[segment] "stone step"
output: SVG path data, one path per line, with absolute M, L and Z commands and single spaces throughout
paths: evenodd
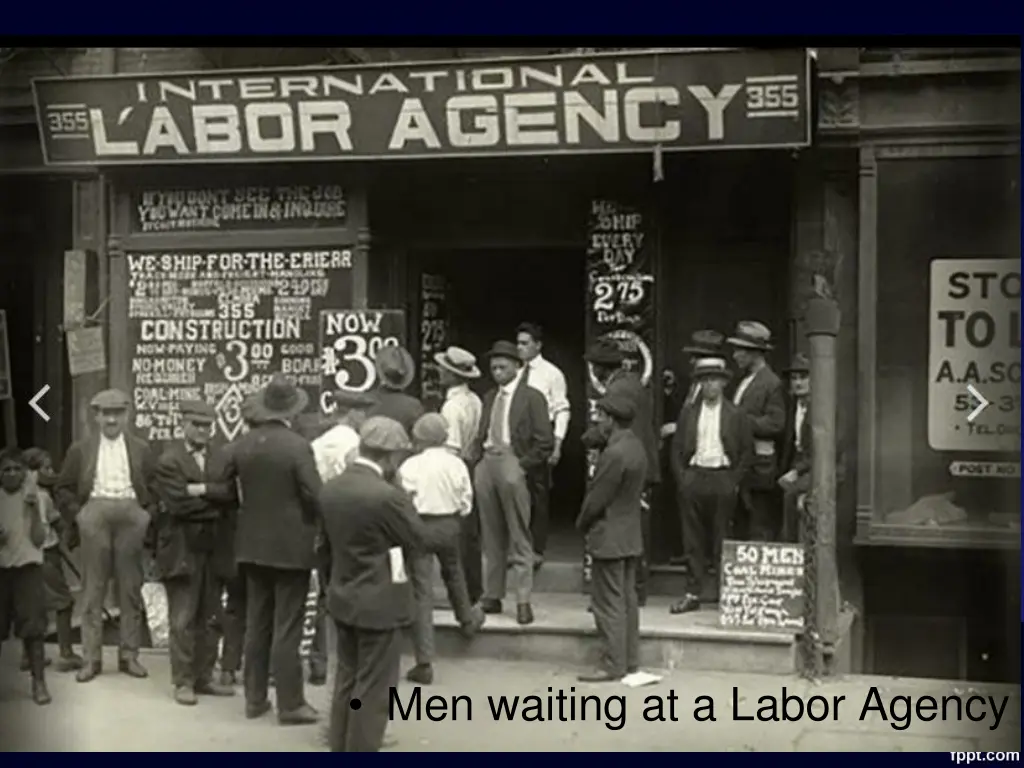
M 563 594 L 580 594 L 583 590 L 583 567 L 581 561 L 547 561 L 534 573 L 534 592 Z M 686 568 L 679 566 L 657 565 L 651 567 L 648 588 L 648 595 L 681 596 L 687 589 Z M 440 605 L 446 604 L 447 598 L 441 578 L 439 567 L 435 559 L 434 576 L 434 591 Z
M 796 670 L 796 645 L 794 636 L 760 631 L 728 629 L 719 627 L 717 609 L 709 608 L 684 615 L 671 615 L 668 610 L 674 598 L 655 596 L 640 611 L 641 636 L 640 663 L 646 669 L 681 669 L 778 674 L 793 674 Z M 486 624 L 472 641 L 463 638 L 450 610 L 435 610 L 435 639 L 438 656 L 450 658 L 491 658 L 503 660 L 526 660 L 583 666 L 597 662 L 598 648 L 593 618 L 587 610 L 588 598 L 579 594 L 535 592 L 533 596 L 534 624 L 522 628 L 514 620 L 514 604 L 506 602 L 504 614 L 488 616 Z

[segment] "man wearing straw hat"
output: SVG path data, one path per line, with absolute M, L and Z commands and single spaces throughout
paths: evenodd
M 453 346 L 442 352 L 436 353 L 434 359 L 439 371 L 439 381 L 445 392 L 445 400 L 440 411 L 448 426 L 447 447 L 464 461 L 471 475 L 474 471 L 473 448 L 479 429 L 482 410 L 482 402 L 478 395 L 469 388 L 469 382 L 480 378 L 481 373 L 475 356 L 467 350 Z M 480 544 L 480 524 L 479 511 L 474 499 L 473 510 L 462 519 L 461 556 L 470 602 L 477 603 L 482 593 L 482 556 Z
M 733 394 L 732 400 L 747 417 L 754 439 L 754 457 L 741 483 L 740 494 L 741 509 L 745 517 L 739 535 L 755 540 L 771 541 L 777 538 L 781 530 L 781 502 L 776 484 L 779 473 L 780 444 L 785 430 L 786 412 L 782 381 L 766 362 L 766 355 L 772 348 L 770 331 L 764 324 L 754 321 L 741 321 L 727 343 L 733 350 L 732 356 L 742 376 Z
M 741 411 L 723 396 L 723 390 L 731 375 L 724 357 L 704 357 L 694 360 L 692 374 L 699 386 L 700 403 L 684 410 L 674 443 L 673 466 L 679 481 L 679 502 L 684 549 L 689 568 L 690 585 L 687 593 L 669 610 L 676 614 L 699 610 L 702 601 L 713 597 L 714 587 L 709 581 L 710 568 L 720 561 L 722 541 L 731 535 L 739 483 L 749 463 L 751 442 L 749 425 Z
M 416 420 L 425 412 L 421 401 L 406 392 L 416 376 L 414 360 L 411 355 L 403 346 L 386 346 L 378 351 L 374 361 L 377 379 L 374 395 L 376 402 L 367 412 L 367 416 L 384 416 L 397 420 L 410 435 Z
M 226 461 L 225 479 L 232 487 L 237 478 L 241 499 L 237 536 L 237 561 L 246 579 L 247 615 L 243 669 L 246 717 L 257 718 L 271 709 L 268 694 L 270 669 L 275 673 L 278 722 L 285 725 L 316 723 L 318 713 L 305 701 L 300 647 L 311 572 L 316 563 L 315 539 L 319 517 L 318 501 L 321 484 L 310 444 L 291 428 L 292 421 L 308 404 L 308 395 L 282 374 L 275 374 L 255 399 L 252 408 L 256 425 L 241 439 Z

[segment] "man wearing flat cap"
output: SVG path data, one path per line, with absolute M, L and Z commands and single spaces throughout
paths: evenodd
M 409 435 L 416 421 L 425 411 L 420 400 L 406 392 L 416 376 L 415 364 L 411 354 L 402 346 L 385 346 L 379 350 L 374 360 L 377 380 L 373 395 L 376 401 L 367 411 L 367 416 L 386 416 L 399 422 Z
M 732 396 L 733 403 L 744 413 L 750 425 L 754 442 L 754 457 L 741 483 L 740 506 L 744 520 L 740 521 L 740 536 L 754 540 L 775 541 L 781 532 L 781 506 L 776 482 L 779 475 L 779 458 L 786 420 L 785 398 L 782 381 L 766 362 L 766 355 L 772 348 L 770 330 L 762 323 L 755 321 L 741 321 L 727 343 L 733 350 L 733 359 L 742 376 Z
M 66 521 L 76 526 L 81 544 L 83 587 L 82 637 L 84 665 L 77 673 L 78 682 L 89 682 L 102 671 L 102 639 L 104 602 L 111 577 L 116 576 L 120 614 L 119 670 L 132 677 L 143 678 L 149 674 L 137 659 L 145 617 L 141 590 L 143 582 L 143 547 L 156 502 L 152 490 L 155 462 L 149 444 L 127 432 L 130 398 L 120 390 L 110 389 L 96 394 L 91 403 L 98 428 L 98 432 L 73 444 L 68 450 L 55 486 L 55 499 Z
M 155 567 L 167 593 L 169 618 L 169 647 L 174 700 L 179 704 L 189 706 L 197 704 L 197 695 L 233 696 L 233 688 L 223 686 L 213 680 L 218 638 L 213 625 L 220 612 L 222 581 L 213 567 L 223 511 L 218 502 L 230 502 L 233 492 L 222 483 L 210 482 L 208 473 L 211 463 L 211 439 L 216 413 L 206 401 L 182 401 L 178 406 L 184 439 L 174 441 L 166 447 L 157 464 L 154 488 L 161 504 L 154 522 L 156 530 Z
M 471 476 L 474 470 L 474 444 L 479 430 L 482 411 L 482 402 L 479 396 L 469 388 L 469 382 L 480 378 L 481 373 L 475 356 L 467 350 L 453 346 L 434 356 L 439 373 L 439 383 L 444 388 L 445 399 L 440 411 L 448 426 L 447 448 L 464 461 Z M 461 556 L 470 601 L 475 604 L 482 596 L 482 560 L 479 511 L 474 499 L 473 510 L 462 519 Z
M 600 338 L 588 349 L 585 358 L 605 394 L 622 394 L 632 399 L 635 407 L 635 415 L 631 428 L 644 447 L 647 457 L 647 463 L 643 512 L 643 526 L 645 547 L 637 575 L 637 587 L 641 606 L 645 603 L 651 539 L 650 503 L 651 491 L 661 482 L 658 449 L 658 436 L 655 428 L 653 398 L 649 387 L 644 384 L 639 374 L 625 366 L 626 356 L 613 339 Z
M 283 374 L 275 374 L 253 401 L 252 414 L 256 423 L 229 453 L 222 480 L 240 492 L 240 507 L 236 540 L 238 565 L 246 580 L 247 610 L 243 668 L 246 717 L 256 719 L 271 709 L 268 694 L 270 669 L 275 677 L 278 721 L 284 725 L 316 723 L 318 714 L 305 700 L 300 648 L 311 573 L 316 564 L 315 540 L 320 518 L 318 501 L 321 483 L 311 445 L 291 427 L 294 419 L 308 404 L 308 395 Z
M 701 357 L 694 362 L 692 374 L 699 386 L 700 402 L 695 406 L 683 409 L 673 445 L 673 464 L 679 487 L 679 504 L 685 556 L 689 567 L 689 584 L 687 593 L 670 609 L 673 614 L 698 610 L 702 602 L 714 600 L 715 585 L 710 579 L 710 571 L 720 560 L 722 540 L 731 537 L 739 484 L 750 462 L 751 444 L 749 423 L 740 410 L 723 396 L 723 388 L 732 376 L 724 357 Z
M 410 498 L 394 481 L 398 467 L 412 448 L 407 433 L 397 421 L 384 417 L 369 417 L 360 430 L 359 454 L 344 472 L 324 485 L 320 499 L 331 562 L 327 607 L 336 627 L 337 663 L 330 719 L 329 739 L 331 752 L 379 752 L 389 717 L 390 690 L 398 685 L 403 632 L 412 622 L 413 598 L 402 552 L 422 553 L 442 542 L 441 530 L 429 531 L 417 515 Z
M 523 381 L 520 357 L 516 345 L 508 341 L 497 341 L 487 355 L 490 372 L 496 386 L 485 395 L 475 454 L 481 458 L 475 467 L 474 484 L 480 513 L 484 563 L 484 594 L 481 605 L 485 613 L 501 614 L 508 570 L 512 571 L 517 607 L 517 622 L 522 625 L 532 624 L 534 617 L 531 604 L 534 553 L 530 525 L 531 507 L 527 473 L 547 466 L 554 444 L 554 439 L 546 401 L 543 395 Z
M 578 679 L 585 682 L 616 681 L 637 670 L 639 662 L 639 608 L 636 584 L 637 564 L 643 553 L 643 539 L 641 502 L 647 475 L 647 457 L 643 444 L 630 429 L 636 410 L 634 399 L 623 393 L 608 393 L 597 402 L 598 426 L 606 436 L 606 444 L 598 459 L 594 475 L 589 484 L 575 527 L 585 536 L 587 550 L 593 558 L 591 608 L 603 648 L 602 665 L 591 673 L 581 674 Z

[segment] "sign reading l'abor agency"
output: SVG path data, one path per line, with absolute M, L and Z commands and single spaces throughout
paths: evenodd
M 273 69 L 156 75 L 36 79 L 33 84 L 44 155 L 48 166 L 127 165 L 176 162 L 238 162 L 613 152 L 634 151 L 659 145 L 666 150 L 808 146 L 811 137 L 810 62 L 806 50 L 729 49 L 579 55 L 515 60 L 511 59 L 303 69 Z
M 936 259 L 931 262 L 930 334 L 928 420 L 930 447 L 940 451 L 1005 452 L 1020 453 L 1021 279 L 1020 259 L 1002 259 Z M 968 388 L 969 386 L 989 404 L 980 410 L 981 403 Z

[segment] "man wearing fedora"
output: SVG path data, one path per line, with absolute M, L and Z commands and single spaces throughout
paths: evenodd
M 316 566 L 315 541 L 319 520 L 319 496 L 321 485 L 311 445 L 291 428 L 292 421 L 308 404 L 308 394 L 282 374 L 275 374 L 253 400 L 253 417 L 257 423 L 238 442 L 226 461 L 224 481 L 240 491 L 236 557 L 246 581 L 247 601 L 243 675 L 247 717 L 254 719 L 269 711 L 268 687 L 271 668 L 276 682 L 278 721 L 283 724 L 307 724 L 317 721 L 317 712 L 305 702 L 300 648 L 311 570 Z
M 533 573 L 533 547 L 530 526 L 530 500 L 527 473 L 547 466 L 553 447 L 553 434 L 544 395 L 523 382 L 520 357 L 516 345 L 508 341 L 497 341 L 486 355 L 495 387 L 485 395 L 475 455 L 481 457 L 475 468 L 474 482 L 480 514 L 484 561 L 484 594 L 481 605 L 485 613 L 501 613 L 508 570 L 512 571 L 517 607 L 517 622 L 522 625 L 532 624 L 534 617 L 531 604 Z
M 810 394 L 810 365 L 806 354 L 796 353 L 790 364 L 783 372 L 789 378 L 789 402 L 781 465 L 783 473 L 777 481 L 783 492 L 783 512 L 782 541 L 799 542 L 799 514 L 803 499 L 810 488 L 811 447 Z
M 639 604 L 636 584 L 637 564 L 643 553 L 643 541 L 641 501 L 647 476 L 647 458 L 643 444 L 630 429 L 636 410 L 634 399 L 619 392 L 604 395 L 597 403 L 597 426 L 606 436 L 605 446 L 600 454 L 575 526 L 585 536 L 587 550 L 593 557 L 591 607 L 603 648 L 602 663 L 594 672 L 579 675 L 579 680 L 585 682 L 616 681 L 637 670 L 639 663 Z
M 732 400 L 747 417 L 754 439 L 754 456 L 740 489 L 740 506 L 745 518 L 739 534 L 753 540 L 772 541 L 779 535 L 781 527 L 781 512 L 776 483 L 779 473 L 779 454 L 786 421 L 784 392 L 781 380 L 766 362 L 766 353 L 772 349 L 770 330 L 762 323 L 754 321 L 741 321 L 727 343 L 733 349 L 733 358 L 742 376 L 733 394 Z
M 377 382 L 374 394 L 376 402 L 367 412 L 368 416 L 385 416 L 398 421 L 409 435 L 416 421 L 425 411 L 420 400 L 406 392 L 416 375 L 414 360 L 411 355 L 403 346 L 387 346 L 380 349 L 374 360 L 377 376 Z
M 621 394 L 632 399 L 635 406 L 635 415 L 631 428 L 644 447 L 647 458 L 645 489 L 643 501 L 643 525 L 645 548 L 639 564 L 637 576 L 637 586 L 640 604 L 646 604 L 650 552 L 651 548 L 651 523 L 650 516 L 652 491 L 661 481 L 658 451 L 658 436 L 655 429 L 653 399 L 650 389 L 643 383 L 639 374 L 625 367 L 626 356 L 612 339 L 600 338 L 586 351 L 585 358 L 598 382 L 604 389 L 606 394 Z
M 538 390 L 545 397 L 554 437 L 554 445 L 548 466 L 527 473 L 531 496 L 531 530 L 535 555 L 534 568 L 542 566 L 548 537 L 552 472 L 561 459 L 563 442 L 567 433 L 570 419 L 570 404 L 568 399 L 566 379 L 562 371 L 543 356 L 543 328 L 535 323 L 523 322 L 516 329 L 516 344 L 524 367 L 523 378 L 526 384 Z
M 174 699 L 178 704 L 190 706 L 197 704 L 197 695 L 230 696 L 234 689 L 214 683 L 213 677 L 217 656 L 217 635 L 213 625 L 220 612 L 221 582 L 213 567 L 223 511 L 215 503 L 218 498 L 230 498 L 230 490 L 218 483 L 208 483 L 208 469 L 211 463 L 210 439 L 216 414 L 212 406 L 200 400 L 180 402 L 179 408 L 184 437 L 169 444 L 158 461 L 154 485 L 160 504 L 154 523 L 156 530 L 155 567 L 167 593 L 169 620 L 169 648 Z
M 81 546 L 83 589 L 82 637 L 84 665 L 75 678 L 82 683 L 93 680 L 102 671 L 102 641 L 104 602 L 111 577 L 116 577 L 120 615 L 119 671 L 133 677 L 144 678 L 149 674 L 137 659 L 146 615 L 141 590 L 143 582 L 143 549 L 156 500 L 152 492 L 155 460 L 148 444 L 127 432 L 130 400 L 121 390 L 111 389 L 98 393 L 91 402 L 99 432 L 71 445 L 55 485 L 55 499 L 67 523 L 76 525 Z
M 413 598 L 402 551 L 416 553 L 428 551 L 442 542 L 444 531 L 427 529 L 417 514 L 410 498 L 395 482 L 397 469 L 412 447 L 403 426 L 388 417 L 369 417 L 360 430 L 359 454 L 342 474 L 328 482 L 320 493 L 326 539 L 331 558 L 328 609 L 336 628 L 337 662 L 330 717 L 329 742 L 332 752 L 379 752 L 388 722 L 390 691 L 398 686 L 403 630 L 412 623 Z
M 445 393 L 445 399 L 440 412 L 448 425 L 447 448 L 464 461 L 471 476 L 475 466 L 473 458 L 475 440 L 479 431 L 482 411 L 482 402 L 478 395 L 470 389 L 469 382 L 480 378 L 481 373 L 475 356 L 467 350 L 453 346 L 442 352 L 436 353 L 434 359 L 439 371 L 439 382 Z M 475 604 L 482 596 L 482 557 L 480 541 L 480 518 L 475 498 L 471 513 L 462 518 L 461 543 L 461 558 L 470 602 Z
M 720 561 L 722 541 L 731 536 L 739 484 L 750 462 L 751 442 L 749 423 L 740 410 L 723 396 L 723 390 L 731 375 L 724 357 L 701 357 L 694 361 L 692 373 L 700 394 L 700 403 L 683 409 L 673 445 L 673 464 L 679 487 L 679 502 L 684 549 L 689 569 L 689 590 L 670 610 L 676 614 L 697 610 L 703 601 L 716 591 L 709 581 L 710 569 Z

